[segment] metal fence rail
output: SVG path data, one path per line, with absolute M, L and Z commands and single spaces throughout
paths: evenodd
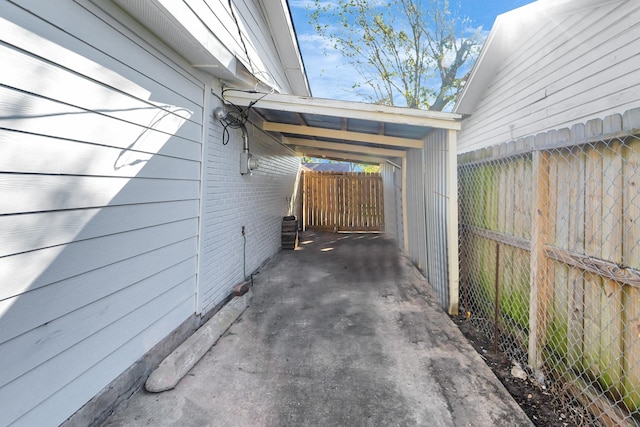
M 501 350 L 514 360 L 529 366 L 537 379 L 556 391 L 556 395 L 572 399 L 585 409 L 594 425 L 640 425 L 640 138 L 638 132 L 621 130 L 635 128 L 618 115 L 560 131 L 550 132 L 502 146 L 459 156 L 459 169 L 461 310 L 466 311 L 474 325 L 498 343 Z M 638 116 L 624 114 L 630 121 Z

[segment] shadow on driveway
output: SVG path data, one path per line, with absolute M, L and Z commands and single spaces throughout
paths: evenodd
M 205 426 L 531 426 L 530 421 L 441 308 L 424 279 L 392 241 L 379 234 L 340 234 L 307 232 L 302 234 L 298 251 L 282 251 L 255 277 L 254 296 L 250 307 L 174 390 L 158 394 L 139 391 L 117 412 L 106 421 L 108 426 L 154 425 Z

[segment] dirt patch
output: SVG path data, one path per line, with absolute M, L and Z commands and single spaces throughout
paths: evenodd
M 476 328 L 463 316 L 456 316 L 451 318 L 482 358 L 536 426 L 545 427 L 549 426 L 574 427 L 593 425 L 584 410 L 557 390 L 548 389 L 529 376 L 526 380 L 514 377 L 511 372 L 514 364 L 505 354 L 499 352 L 495 354 L 493 350 L 493 342 Z

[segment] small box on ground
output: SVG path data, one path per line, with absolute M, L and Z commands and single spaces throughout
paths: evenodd
M 296 248 L 297 241 L 298 235 L 298 222 L 295 216 L 284 216 L 282 223 L 282 249 L 293 250 Z

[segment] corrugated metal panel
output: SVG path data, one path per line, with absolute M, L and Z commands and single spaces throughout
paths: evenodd
M 436 293 L 443 308 L 449 311 L 457 311 L 450 304 L 456 305 L 457 298 L 451 298 L 450 291 L 449 229 L 451 216 L 458 213 L 450 213 L 449 188 L 449 171 L 448 130 L 437 130 L 429 134 L 425 141 L 425 149 L 414 149 L 407 152 L 406 171 L 406 215 L 409 232 L 408 236 L 407 254 L 411 260 L 427 278 Z M 389 202 L 389 206 L 385 206 L 385 213 L 387 220 L 387 232 L 401 241 L 403 234 L 401 192 L 401 170 L 390 165 L 383 165 L 382 172 L 385 188 L 385 203 Z M 394 200 L 391 188 L 394 184 L 397 210 L 394 214 L 390 201 Z M 451 259 L 452 264 L 457 264 L 456 259 Z M 455 235 L 451 239 L 458 240 Z
M 396 167 L 394 170 L 395 202 L 397 219 L 397 227 L 398 243 L 401 248 L 405 247 L 404 246 L 404 242 L 405 238 L 404 233 L 403 212 L 404 208 L 402 200 L 402 170 Z
M 407 152 L 407 169 L 406 173 L 407 179 L 407 215 L 408 229 L 410 230 L 408 242 L 408 255 L 414 264 L 426 275 L 427 269 L 426 239 L 425 208 L 425 198 L 423 163 L 423 150 L 419 149 L 413 149 Z
M 426 216 L 426 264 L 428 268 L 425 274 L 436 293 L 443 307 L 448 308 L 449 304 L 448 263 L 447 253 L 448 249 L 447 232 L 448 221 L 447 190 L 447 135 L 445 130 L 439 130 L 431 133 L 427 138 L 424 151 L 424 196 Z
M 383 182 L 384 198 L 385 230 L 386 234 L 393 238 L 401 248 L 403 245 L 402 205 L 401 169 L 387 162 L 381 165 L 381 174 Z

